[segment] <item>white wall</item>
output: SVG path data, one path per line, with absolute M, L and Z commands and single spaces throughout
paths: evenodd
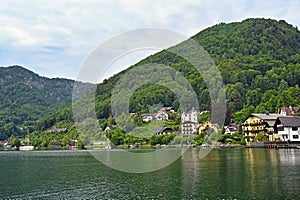
M 280 137 L 281 141 L 300 141 L 300 128 L 299 126 L 297 130 L 292 130 L 292 127 L 284 127 L 284 130 L 282 131 L 278 131 L 278 133 Z

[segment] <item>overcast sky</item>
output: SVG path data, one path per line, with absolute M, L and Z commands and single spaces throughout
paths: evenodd
M 21 65 L 43 76 L 52 77 L 62 77 L 76 79 L 79 69 L 90 53 L 98 46 L 115 35 L 140 28 L 159 28 L 175 31 L 189 37 L 206 28 L 221 22 L 241 21 L 250 17 L 261 17 L 277 19 L 282 19 L 295 26 L 300 26 L 300 1 L 294 0 L 276 0 L 270 1 L 238 0 L 144 0 L 1 0 L 0 7 L 0 66 Z M 135 58 L 129 61 L 135 63 Z M 124 66 L 131 64 L 124 62 Z M 141 53 L 141 57 L 146 56 Z

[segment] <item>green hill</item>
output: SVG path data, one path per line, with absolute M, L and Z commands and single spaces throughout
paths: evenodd
M 206 29 L 192 37 L 209 53 L 216 64 L 222 75 L 227 99 L 227 107 L 226 124 L 234 117 L 235 122 L 240 122 L 251 112 L 275 112 L 279 106 L 300 106 L 300 33 L 298 29 L 282 20 L 278 21 L 270 19 L 248 19 L 241 22 L 232 23 L 228 24 L 222 23 Z M 199 110 L 205 110 L 210 109 L 210 99 L 209 92 L 203 79 L 193 66 L 184 59 L 179 56 L 165 50 L 146 58 L 130 68 L 131 69 L 141 64 L 154 63 L 167 65 L 176 70 L 176 74 L 184 77 L 189 81 L 199 100 Z M 179 99 L 168 89 L 159 85 L 145 85 L 136 91 L 130 99 L 130 112 L 144 113 L 148 112 L 152 105 L 161 103 L 165 106 L 172 106 L 176 109 L 179 109 Z M 111 114 L 111 95 L 115 84 L 124 74 L 128 69 L 108 79 L 97 86 L 96 95 L 96 113 L 103 129 L 106 125 L 106 120 Z M 72 121 L 72 117 L 71 106 L 53 115 L 39 121 L 37 128 L 40 130 L 44 130 L 48 129 L 54 125 L 61 124 Z M 91 109 L 82 105 L 82 118 L 89 116 L 85 111 Z M 212 76 L 207 78 L 213 81 L 214 77 Z M 178 45 L 178 46 L 187 44 L 184 42 Z M 190 54 L 194 54 L 193 49 Z
M 0 67 L 0 88 L 1 86 L 0 95 L 0 140 L 6 139 L 11 135 L 21 136 L 33 131 L 36 120 L 54 113 L 63 108 L 71 103 L 73 85 L 75 81 L 66 79 L 56 78 L 51 79 L 42 77 L 26 69 L 19 66 L 13 66 L 9 67 Z

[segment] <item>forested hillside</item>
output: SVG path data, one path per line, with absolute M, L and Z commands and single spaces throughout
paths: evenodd
M 284 21 L 278 21 L 270 19 L 248 19 L 241 22 L 227 24 L 222 23 L 206 29 L 191 38 L 195 40 L 209 53 L 216 64 L 222 75 L 227 97 L 227 113 L 226 124 L 232 119 L 238 123 L 245 119 L 250 112 L 276 112 L 277 108 L 281 106 L 300 106 L 300 33 L 298 29 L 289 24 Z M 210 99 L 209 92 L 203 79 L 193 66 L 184 59 L 166 50 L 165 50 L 148 57 L 130 68 L 143 64 L 152 63 L 160 63 L 171 67 L 188 80 L 196 93 L 199 103 L 200 110 L 205 110 L 210 109 Z M 131 98 L 130 107 L 130 112 L 144 113 L 148 112 L 152 105 L 161 103 L 165 106 L 172 106 L 176 109 L 179 109 L 179 101 L 169 89 L 158 85 L 146 85 L 135 92 Z M 111 114 L 111 93 L 115 84 L 126 71 L 125 70 L 98 85 L 96 93 L 96 111 L 103 129 L 106 125 L 106 120 Z M 58 123 L 62 124 L 62 121 L 72 121 L 72 116 L 71 107 L 68 107 L 54 115 L 39 121 L 38 126 L 39 130 L 45 130 Z
M 16 136 L 24 135 L 34 130 L 36 120 L 54 113 L 63 108 L 71 103 L 73 85 L 75 81 L 58 78 L 49 79 L 49 78 L 42 77 L 30 71 L 19 66 L 12 66 L 10 67 L 0 67 L 0 88 L 1 86 L 0 95 L 0 140 L 8 138 L 12 133 Z
M 276 112 L 278 107 L 291 105 L 295 106 L 299 106 L 300 102 L 300 92 L 299 88 L 300 80 L 300 33 L 298 29 L 282 20 L 278 21 L 267 19 L 248 19 L 240 23 L 222 24 L 214 26 L 203 31 L 193 37 L 200 42 L 213 58 L 222 74 L 223 79 L 226 86 L 227 101 L 232 112 L 235 116 L 235 121 L 241 122 L 250 112 Z

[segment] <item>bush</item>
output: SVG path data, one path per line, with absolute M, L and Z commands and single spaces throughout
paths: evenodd
M 246 140 L 244 138 L 240 141 L 240 145 L 246 145 Z
M 225 142 L 228 143 L 232 143 L 234 140 L 230 138 L 226 138 Z

